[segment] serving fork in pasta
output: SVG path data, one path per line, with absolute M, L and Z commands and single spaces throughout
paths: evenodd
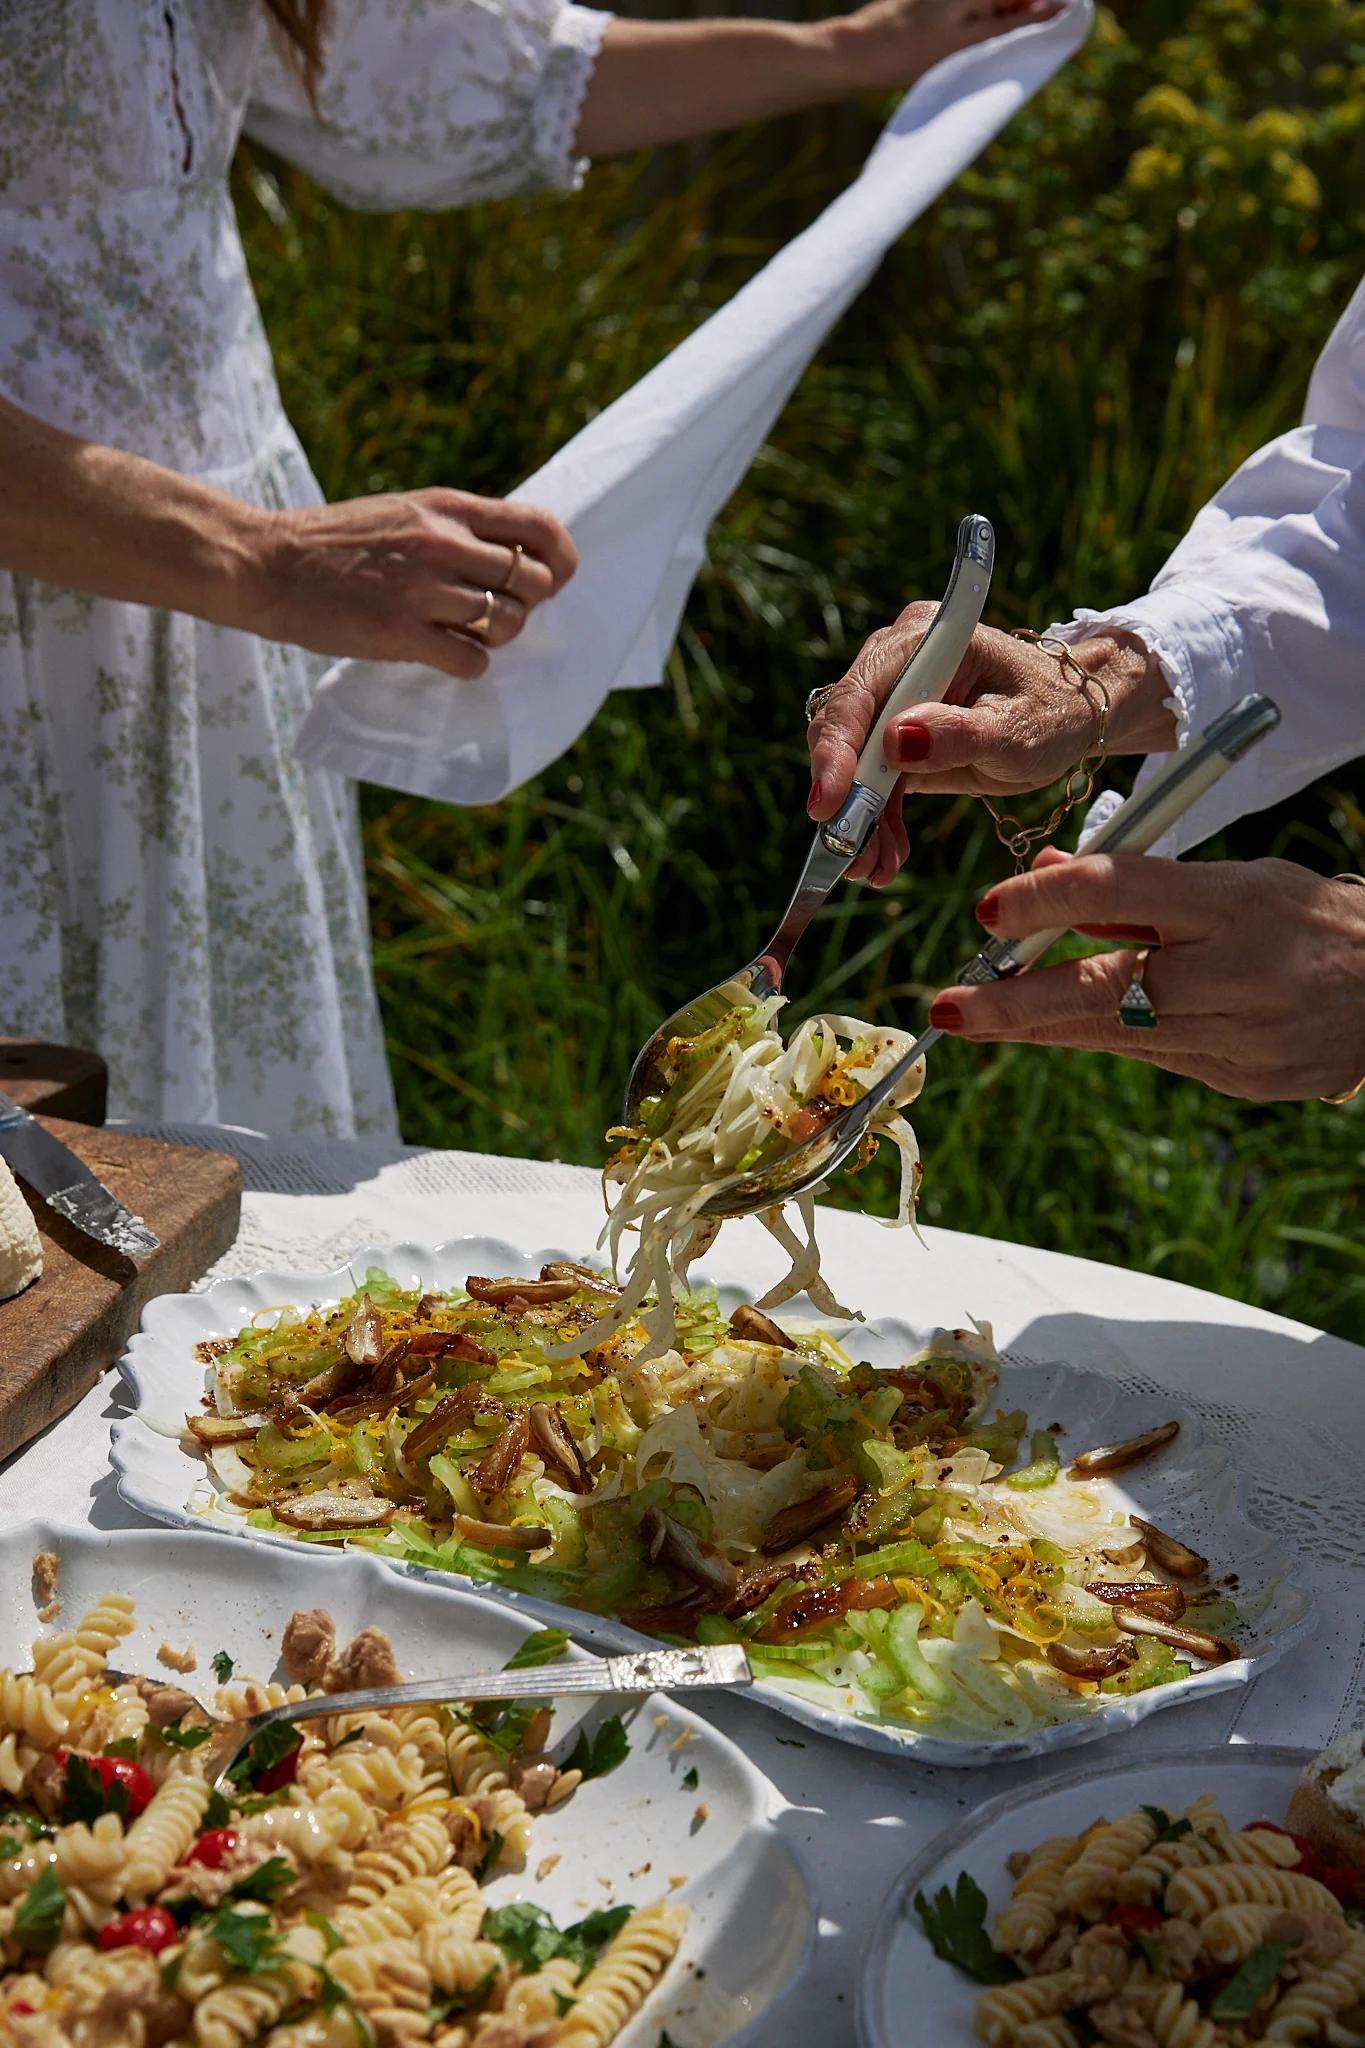
M 583 1658 L 567 1665 L 463 1674 L 304 1696 L 266 1707 L 242 1719 L 215 1715 L 195 1700 L 196 1722 L 210 1737 L 214 1787 L 222 1788 L 240 1758 L 268 1729 L 337 1714 L 456 1702 L 465 1708 L 482 1701 L 506 1703 L 580 1696 L 628 1696 L 675 1690 L 736 1688 L 754 1683 L 746 1650 L 739 1644 L 683 1647 L 604 1658 Z M 128 1682 L 126 1673 L 109 1672 L 114 1683 Z

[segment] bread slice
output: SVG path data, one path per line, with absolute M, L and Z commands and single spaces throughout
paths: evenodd
M 1353 1791 L 1359 1783 L 1359 1768 L 1365 1756 L 1365 1733 L 1358 1733 L 1335 1742 L 1312 1763 L 1291 1798 L 1285 1822 L 1289 1831 L 1307 1840 L 1313 1852 L 1323 1863 L 1350 1867 L 1365 1876 L 1365 1817 L 1359 1817 L 1331 1797 L 1331 1788 L 1350 1770 L 1353 1774 Z

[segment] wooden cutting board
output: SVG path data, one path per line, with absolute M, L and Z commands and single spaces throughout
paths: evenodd
M 161 1249 L 136 1263 L 84 1236 L 25 1189 L 43 1241 L 43 1275 L 19 1296 L 0 1302 L 0 1461 L 8 1456 L 77 1402 L 119 1355 L 138 1322 L 145 1302 L 157 1295 L 185 1290 L 233 1243 L 238 1228 L 241 1191 L 241 1170 L 230 1156 L 45 1116 L 40 1120 L 161 1238 Z

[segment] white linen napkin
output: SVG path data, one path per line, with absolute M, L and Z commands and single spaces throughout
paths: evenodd
M 1072 0 L 1062 15 L 959 53 L 928 72 L 905 97 L 855 182 L 730 301 L 552 457 L 515 495 L 550 509 L 567 524 L 580 550 L 580 569 L 565 591 L 535 613 L 520 639 L 494 654 L 483 680 L 462 683 L 421 665 L 342 661 L 325 673 L 298 739 L 298 753 L 308 763 L 412 793 L 467 805 L 493 801 L 541 771 L 580 735 L 611 690 L 659 683 L 691 586 L 705 555 L 706 529 L 744 474 L 777 414 L 829 329 L 871 276 L 886 250 L 1085 41 L 1093 0 Z

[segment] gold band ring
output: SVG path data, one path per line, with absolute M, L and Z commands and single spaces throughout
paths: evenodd
M 1338 1094 L 1319 1096 L 1320 1101 L 1335 1106 L 1346 1104 L 1365 1092 L 1365 1074 L 1353 1087 Z M 1351 873 L 1341 873 L 1333 877 L 1334 880 L 1365 887 L 1365 876 Z
M 462 631 L 481 635 L 493 621 L 495 606 L 495 593 L 490 589 L 485 589 L 483 607 L 475 617 L 463 624 Z
M 805 707 L 806 720 L 808 724 L 823 710 L 840 686 L 837 682 L 815 688 L 807 696 Z
M 1158 949 L 1151 947 L 1144 947 L 1136 953 L 1131 978 L 1117 1009 L 1117 1020 L 1121 1026 L 1131 1029 L 1155 1029 L 1159 1023 L 1158 1013 L 1144 986 L 1146 965 L 1150 952 Z
M 525 551 L 521 543 L 510 544 L 511 550 L 511 557 L 507 571 L 500 589 L 504 592 L 508 591 Z

